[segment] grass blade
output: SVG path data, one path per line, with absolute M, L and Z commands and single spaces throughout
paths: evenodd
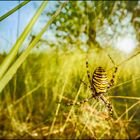
M 31 1 L 32 0 L 27 0 L 29 1 L 24 1 L 15 7 L 11 10 L 6 13 L 0 17 L 0 21 L 4 20 L 6 18 L 12 14 L 25 5 Z
M 36 22 L 38 18 L 46 6 L 48 2 L 46 1 L 44 1 L 38 9 L 37 11 L 27 26 L 23 32 L 20 36 L 15 44 L 12 48 L 10 52 L 4 60 L 0 66 L 0 80 L 4 74 L 13 61 L 17 55 L 19 49 L 21 45 L 31 30 L 33 26 Z
M 2 91 L 7 84 L 12 78 L 14 74 L 15 74 L 17 70 L 24 61 L 29 54 L 31 50 L 36 44 L 47 29 L 50 25 L 55 19 L 59 14 L 60 13 L 62 8 L 64 7 L 66 3 L 63 3 L 59 8 L 48 22 L 41 31 L 32 41 L 27 48 L 19 57 L 15 62 L 6 73 L 3 77 L 0 82 L 0 92 Z

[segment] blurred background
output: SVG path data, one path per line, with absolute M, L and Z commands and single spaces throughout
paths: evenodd
M 60 13 L 39 40 L 26 59 L 19 68 L 16 73 L 6 86 L 0 95 L 1 100 L 0 107 L 1 111 L 0 130 L 1 128 L 0 137 L 3 138 L 79 138 L 106 139 L 125 138 L 123 139 L 134 138 L 140 138 L 140 97 L 139 93 L 140 87 L 140 57 L 139 53 L 140 49 L 140 1 L 72 1 L 67 3 Z M 75 100 L 79 101 L 90 96 L 91 94 L 90 90 L 81 83 L 80 79 L 84 80 L 89 85 L 86 73 L 86 68 L 85 63 L 87 57 L 89 62 L 89 68 L 92 75 L 97 66 L 101 66 L 106 69 L 109 80 L 114 72 L 114 65 L 110 60 L 108 53 L 118 67 L 118 71 L 115 78 L 115 86 L 111 88 L 105 96 L 112 103 L 114 114 L 114 118 L 107 120 L 108 116 L 108 111 L 103 103 L 100 101 L 93 100 L 80 106 L 74 106 L 68 107 L 67 103 Z M 31 1 L 0 22 L 0 62 L 2 63 L 10 51 L 43 1 Z M 65 1 L 49 1 L 46 7 L 23 43 L 18 52 L 17 57 L 24 52 L 30 43 L 38 34 L 55 13 L 58 8 Z M 0 16 L 1 16 L 24 1 L 0 1 Z

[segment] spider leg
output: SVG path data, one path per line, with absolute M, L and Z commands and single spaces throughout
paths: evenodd
M 88 86 L 87 83 L 86 83 L 82 80 L 80 78 L 80 80 L 84 85 L 90 89 L 91 89 L 92 93 L 93 92 L 95 91 L 93 87 L 92 86 Z
M 82 104 L 86 102 L 88 102 L 95 97 L 92 96 L 90 97 L 85 99 L 79 102 L 73 103 L 68 103 L 67 105 L 69 106 L 74 105 L 78 105 Z
M 90 71 L 89 73 L 88 61 L 86 59 L 86 64 L 87 74 L 90 85 L 92 85 L 91 82 Z
M 97 97 L 95 95 L 95 91 L 93 87 L 87 85 L 87 83 L 86 83 L 80 79 L 80 80 L 85 86 L 90 88 L 92 92 L 92 96 L 83 100 L 79 102 L 74 103 L 70 103 L 66 104 L 69 106 L 74 105 L 79 105 L 89 101 L 94 98 L 97 99 Z
M 92 83 L 89 70 L 88 61 L 86 60 L 87 75 L 89 80 L 90 86 L 90 88 L 92 92 L 92 96 L 96 99 L 98 98 L 96 98 L 95 89 Z
M 91 89 L 91 86 L 88 86 L 87 83 L 86 83 L 82 80 L 80 79 L 81 82 L 87 87 Z
M 80 80 L 86 87 L 90 88 L 92 92 L 92 96 L 83 100 L 79 102 L 74 103 L 70 103 L 66 104 L 69 106 L 74 105 L 79 105 L 89 101 L 94 98 L 97 99 L 95 92 L 95 90 L 92 84 L 92 83 L 91 79 L 88 65 L 88 61 L 86 61 L 87 74 L 90 85 L 89 87 L 85 82 L 80 79 Z
M 118 68 L 116 66 L 113 74 L 112 77 L 112 78 L 109 83 L 108 89 L 109 88 L 114 85 L 114 81 Z
M 113 112 L 112 105 L 107 101 L 103 95 L 101 96 L 100 97 L 100 98 L 104 103 L 108 109 L 111 117 L 113 116 Z
M 112 78 L 109 83 L 108 88 L 109 88 L 114 85 L 114 81 L 116 73 L 118 69 L 116 66 L 114 61 L 108 53 L 108 56 L 115 67 L 115 70 L 112 76 Z
M 100 97 L 96 97 L 96 95 L 95 90 L 93 86 L 88 86 L 87 83 L 86 83 L 82 80 L 80 79 L 83 84 L 87 87 L 90 88 L 91 92 L 92 90 L 92 97 L 96 99 L 97 99 L 98 102 L 99 98 Z

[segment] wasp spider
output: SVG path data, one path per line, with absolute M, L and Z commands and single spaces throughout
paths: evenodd
M 91 78 L 88 65 L 88 61 L 86 61 L 87 74 L 90 85 L 91 86 L 88 86 L 91 90 L 92 94 L 93 95 L 89 98 L 84 99 L 83 101 L 77 102 L 75 104 L 73 103 L 68 103 L 68 105 L 79 105 L 83 103 L 87 102 L 92 99 L 94 98 L 97 99 L 101 99 L 104 103 L 108 109 L 110 113 L 110 116 L 113 116 L 113 112 L 111 104 L 110 104 L 104 96 L 104 94 L 108 91 L 110 87 L 114 85 L 114 81 L 115 75 L 117 71 L 118 68 L 115 66 L 115 68 L 114 72 L 110 81 L 109 80 L 107 76 L 107 74 L 104 68 L 100 67 L 97 67 L 94 72 L 92 76 L 92 78 Z M 110 56 L 109 56 L 114 65 L 115 65 L 113 61 Z M 84 84 L 85 85 L 87 86 L 88 85 L 83 81 L 82 81 Z

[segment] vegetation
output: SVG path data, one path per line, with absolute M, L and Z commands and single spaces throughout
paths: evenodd
M 139 70 L 140 64 L 139 48 L 137 47 L 135 51 L 137 55 L 134 52 L 128 55 L 126 55 L 113 47 L 107 46 L 102 47 L 95 38 L 99 30 L 95 30 L 94 37 L 93 36 L 92 28 L 99 28 L 103 26 L 103 24 L 97 24 L 98 16 L 103 21 L 113 15 L 112 7 L 117 6 L 115 1 L 110 4 L 106 2 L 95 2 L 94 6 L 98 8 L 101 4 L 99 11 L 94 10 L 84 11 L 83 12 L 89 13 L 89 18 L 91 18 L 92 12 L 96 13 L 97 18 L 92 20 L 88 18 L 88 26 L 83 29 L 85 30 L 80 30 L 83 26 L 85 19 L 79 18 L 82 14 L 84 18 L 84 13 L 82 13 L 82 8 L 85 6 L 92 6 L 87 2 L 73 2 L 65 3 L 65 6 L 58 2 L 56 8 L 60 5 L 59 9 L 51 12 L 48 14 L 52 17 L 47 24 L 38 35 L 34 35 L 35 39 L 31 40 L 29 45 L 27 48 L 31 46 L 30 50 L 24 49 L 16 58 L 18 48 L 16 50 L 13 59 L 8 65 L 6 69 L 1 76 L 1 80 L 0 85 L 2 86 L 0 96 L 1 100 L 0 105 L 0 130 L 0 138 L 29 138 L 33 139 L 38 138 L 49 138 L 86 139 L 136 139 L 140 138 L 140 119 L 139 115 L 140 111 L 140 107 L 139 84 L 140 74 Z M 105 68 L 110 80 L 114 70 L 114 66 L 107 55 L 110 54 L 115 63 L 118 67 L 118 70 L 115 81 L 115 86 L 111 88 L 105 96 L 112 103 L 114 114 L 113 119 L 108 115 L 108 111 L 103 103 L 94 99 L 87 103 L 77 106 L 67 106 L 68 101 L 69 102 L 79 101 L 90 96 L 92 92 L 80 81 L 82 80 L 88 83 L 85 63 L 88 58 L 91 75 L 93 73 L 96 67 L 101 66 Z M 48 27 L 50 25 L 52 30 L 55 25 L 57 41 L 55 42 L 47 40 L 41 37 Z M 8 60 L 9 54 L 0 54 L 0 61 L 4 66 L 4 60 Z M 83 32 L 86 36 L 90 36 L 87 40 L 87 42 L 77 41 Z M 30 51 L 33 47 L 38 47 L 40 48 L 44 45 L 50 45 L 50 47 L 39 52 L 37 48 L 32 51 Z M 74 14 L 69 15 L 65 12 L 60 14 L 61 10 L 63 11 L 65 8 Z M 104 16 L 104 5 L 106 5 L 109 11 Z M 81 24 L 78 24 L 77 20 L 74 20 L 75 15 L 81 20 Z M 57 22 L 63 17 L 64 21 L 57 27 L 58 23 Z M 60 36 L 60 30 L 64 32 L 69 32 L 69 37 L 61 32 Z M 80 7 L 81 13 L 73 9 L 77 8 Z M 135 7 L 139 3 L 135 2 L 131 6 Z M 132 8 L 123 6 L 123 10 Z M 69 23 L 73 23 L 72 29 L 69 27 Z M 123 2 L 124 6 L 128 4 L 127 2 Z M 73 19 L 69 20 L 69 16 L 73 17 Z M 20 40 L 16 40 L 21 44 Z M 84 47 L 80 47 L 83 45 L 87 45 Z M 90 27 L 90 30 L 85 29 Z M 3 80 L 5 84 L 3 87 Z M 22 54 L 27 54 L 26 56 Z

